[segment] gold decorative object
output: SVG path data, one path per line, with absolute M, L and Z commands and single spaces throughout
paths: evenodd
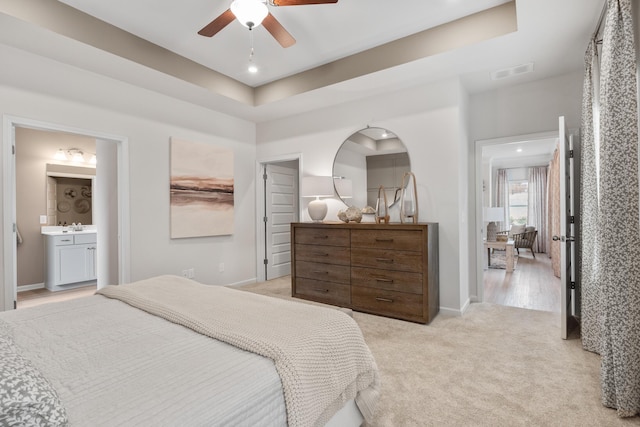
M 418 208 L 417 185 L 415 175 L 411 172 L 405 172 L 402 179 L 400 203 L 400 223 L 411 223 L 418 224 Z
M 388 205 L 387 200 L 386 193 L 383 186 L 381 185 L 378 190 L 378 193 L 376 205 L 376 212 L 375 217 L 376 223 L 384 223 L 388 224 L 390 221 L 390 217 L 388 211 Z M 382 192 L 382 197 L 380 196 Z

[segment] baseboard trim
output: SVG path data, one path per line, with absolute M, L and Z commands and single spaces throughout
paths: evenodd
M 460 317 L 462 316 L 462 312 L 460 310 L 444 307 L 440 307 L 439 309 L 439 313 L 452 316 Z
M 43 283 L 36 283 L 38 284 L 23 285 L 17 286 L 17 293 L 21 292 L 45 288 L 45 284 Z
M 223 286 L 233 287 L 236 287 L 250 284 L 254 284 L 257 283 L 257 279 L 255 278 L 251 278 L 253 279 L 250 279 L 242 281 L 229 284 Z

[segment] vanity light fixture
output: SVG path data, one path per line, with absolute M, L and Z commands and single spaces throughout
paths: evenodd
M 308 213 L 313 222 L 322 222 L 327 214 L 328 207 L 325 201 L 320 199 L 320 197 L 334 197 L 334 184 L 332 176 L 308 176 L 302 178 L 301 193 L 302 197 L 314 197 L 315 199 L 308 203 Z
M 77 148 L 72 148 L 64 149 L 60 148 L 53 157 L 55 160 L 64 161 L 69 161 L 77 163 L 83 163 L 87 162 L 84 156 L 85 153 L 81 150 Z M 96 159 L 96 155 L 92 153 L 86 153 L 92 155 L 87 163 L 93 164 L 97 163 Z

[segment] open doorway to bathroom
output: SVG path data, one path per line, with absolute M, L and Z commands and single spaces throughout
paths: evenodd
M 560 279 L 554 271 L 548 241 L 550 233 L 550 213 L 554 205 L 552 187 L 554 155 L 557 151 L 557 131 L 483 141 L 477 142 L 476 161 L 479 182 L 478 191 L 479 211 L 482 234 L 478 273 L 479 299 L 484 302 L 523 308 L 554 312 L 560 312 Z M 513 263 L 509 258 L 508 249 L 488 247 L 487 240 L 502 239 L 514 244 Z M 487 235 L 487 230 L 490 222 L 494 222 L 498 234 L 496 238 Z
M 74 209 L 86 216 L 76 219 L 86 225 L 101 228 L 100 236 L 92 246 L 98 252 L 95 258 L 97 285 L 116 284 L 129 281 L 128 242 L 128 173 L 127 138 L 20 118 L 5 116 L 4 124 L 3 153 L 7 156 L 3 166 L 3 234 L 3 310 L 17 308 L 18 285 L 27 286 L 22 289 L 28 292 L 44 286 L 43 279 L 18 272 L 22 259 L 18 252 L 18 242 L 25 246 L 28 238 L 34 249 L 40 246 L 36 260 L 27 258 L 23 259 L 36 274 L 42 273 L 44 256 L 41 228 L 52 222 L 63 222 L 63 215 Z M 46 195 L 48 179 L 63 181 L 64 191 L 69 188 L 68 210 L 63 202 L 62 207 L 66 212 L 57 212 L 57 203 L 53 205 Z M 36 149 L 37 144 L 31 145 L 32 141 L 21 139 L 25 134 L 35 135 L 45 141 L 48 152 L 29 157 L 26 163 L 16 159 L 16 155 L 23 154 Z M 56 162 L 54 158 L 57 152 L 69 148 L 75 148 L 67 152 L 82 151 L 89 164 L 72 163 Z M 22 185 L 23 181 L 36 181 L 36 190 L 26 190 Z M 93 155 L 100 159 L 98 167 L 90 167 Z M 88 145 L 79 148 L 80 141 L 85 140 Z M 27 213 L 24 209 L 33 209 L 38 214 Z M 69 178 L 77 178 L 83 181 L 64 181 Z M 74 221 L 70 216 L 65 221 Z

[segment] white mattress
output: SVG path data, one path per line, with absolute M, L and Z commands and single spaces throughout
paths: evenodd
M 139 310 L 121 302 L 96 295 L 91 297 L 10 312 L 0 313 L 0 318 L 13 328 L 13 337 L 18 347 L 29 350 L 27 354 L 30 360 L 53 385 L 66 409 L 71 425 L 82 426 L 146 425 L 161 426 L 187 425 L 191 426 L 286 425 L 286 413 L 280 379 L 271 360 L 236 348 Z

